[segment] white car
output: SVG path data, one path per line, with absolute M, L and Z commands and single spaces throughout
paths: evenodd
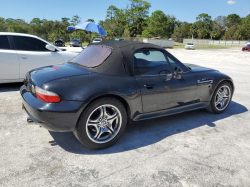
M 193 43 L 187 43 L 185 47 L 185 51 L 187 49 L 195 50 L 195 47 Z
M 0 83 L 21 82 L 23 81 L 27 72 L 35 68 L 50 65 L 61 64 L 67 62 L 78 54 L 77 52 L 72 52 L 63 50 L 36 36 L 27 34 L 16 33 L 4 32 L 0 32 Z
M 95 38 L 92 43 L 97 43 L 102 42 L 102 39 L 100 38 Z
M 250 38 L 247 43 L 246 44 L 246 45 L 250 45 Z

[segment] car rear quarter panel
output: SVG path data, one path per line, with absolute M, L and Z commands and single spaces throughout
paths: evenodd
M 55 93 L 58 94 L 61 99 L 64 100 L 80 101 L 89 102 L 99 97 L 107 95 L 112 95 L 120 97 L 126 101 L 129 106 L 131 118 L 136 114 L 142 112 L 142 105 L 141 101 L 140 90 L 137 82 L 135 78 L 131 76 L 122 77 L 118 76 L 114 76 L 96 73 L 92 74 L 68 77 L 48 82 L 42 85 L 42 88 L 46 89 Z

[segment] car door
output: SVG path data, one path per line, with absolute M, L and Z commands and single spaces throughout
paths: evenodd
M 141 92 L 143 111 L 144 113 L 158 111 L 166 109 L 176 108 L 185 106 L 193 103 L 197 89 L 197 85 L 194 77 L 190 72 L 185 72 L 181 74 L 181 79 L 174 78 L 174 74 L 171 66 L 169 62 L 168 58 L 164 52 L 159 50 L 149 49 L 143 49 L 138 51 L 134 55 L 134 73 L 139 85 Z M 174 64 L 172 66 L 178 66 L 173 62 Z
M 7 35 L 0 35 L 0 80 L 3 81 L 11 80 L 15 80 L 19 79 L 19 63 L 18 56 L 15 50 L 11 49 L 11 48 L 8 37 Z
M 39 39 L 33 37 L 23 36 L 12 36 L 13 39 L 16 46 L 16 50 L 19 58 L 20 64 L 20 78 L 25 78 L 26 73 L 31 70 L 35 68 L 51 65 L 59 64 L 63 63 L 63 58 L 61 54 L 55 51 L 53 52 L 44 47 L 48 44 L 43 41 Z

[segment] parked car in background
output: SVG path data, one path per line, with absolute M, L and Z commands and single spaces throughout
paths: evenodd
M 73 58 L 78 53 L 74 52 L 63 50 L 36 36 L 27 34 L 16 33 L 4 32 L 0 32 L 0 83 L 21 82 L 23 81 L 27 72 L 35 68 L 43 66 L 59 64 L 66 62 Z
M 250 38 L 247 43 L 246 44 L 246 45 L 250 45 Z
M 195 47 L 193 43 L 187 43 L 185 47 L 186 51 L 187 49 L 194 50 L 195 50 Z
M 87 147 L 91 149 L 102 149 L 110 146 L 116 142 L 122 135 L 127 125 L 130 121 L 138 121 L 165 116 L 187 111 L 204 108 L 212 113 L 219 114 L 224 112 L 228 107 L 231 101 L 234 91 L 234 85 L 232 79 L 228 76 L 216 70 L 189 64 L 183 64 L 166 50 L 159 46 L 148 43 L 126 41 L 122 42 L 110 41 L 105 41 L 101 43 L 91 44 L 87 47 L 78 55 L 67 63 L 55 66 L 49 66 L 33 70 L 28 73 L 25 80 L 25 85 L 21 87 L 20 91 L 22 98 L 23 107 L 28 115 L 27 121 L 30 123 L 36 123 L 52 131 L 73 131 L 80 142 Z
M 70 47 L 82 47 L 82 42 L 78 39 L 74 39 L 70 41 Z
M 95 38 L 92 43 L 97 43 L 102 42 L 102 39 L 100 38 Z
M 54 45 L 57 46 L 65 46 L 65 41 L 62 39 L 57 39 L 54 41 Z
M 115 41 L 125 41 L 125 39 L 123 38 L 116 38 Z
M 242 49 L 243 53 L 245 51 L 250 51 L 250 44 L 249 44 L 244 47 Z

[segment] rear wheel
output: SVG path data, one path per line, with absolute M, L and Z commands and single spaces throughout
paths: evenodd
M 232 87 L 230 83 L 226 82 L 222 82 L 216 89 L 214 93 L 210 102 L 210 105 L 205 109 L 208 110 L 210 112 L 218 114 L 223 113 L 228 107 L 231 101 L 232 97 Z
M 114 98 L 106 97 L 107 98 L 102 98 L 95 101 L 88 106 L 81 115 L 78 123 L 74 133 L 78 140 L 85 146 L 90 149 L 103 149 L 108 147 L 115 143 L 120 137 L 123 133 L 125 129 L 127 121 L 127 115 L 126 110 L 122 103 L 118 100 Z

